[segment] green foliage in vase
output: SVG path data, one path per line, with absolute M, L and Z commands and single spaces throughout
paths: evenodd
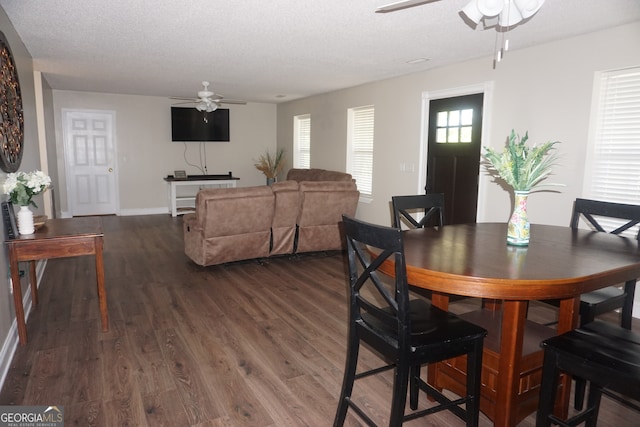
M 551 151 L 559 141 L 548 142 L 540 145 L 527 146 L 528 132 L 521 138 L 512 130 L 505 148 L 500 153 L 489 147 L 484 147 L 485 151 L 483 157 L 487 162 L 486 166 L 489 173 L 502 179 L 516 191 L 529 191 L 540 185 L 542 181 L 550 175 L 552 167 L 557 161 L 558 157 L 557 153 Z M 545 184 L 549 185 L 561 185 L 559 184 Z

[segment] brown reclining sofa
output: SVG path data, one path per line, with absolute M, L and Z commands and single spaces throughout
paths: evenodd
M 342 214 L 355 216 L 359 195 L 356 185 L 350 174 L 320 169 L 292 169 L 288 172 L 286 181 L 275 183 L 271 186 L 207 189 L 199 191 L 196 197 L 196 212 L 183 217 L 185 254 L 198 265 L 205 266 L 277 255 L 319 251 L 342 250 L 344 245 L 340 229 Z

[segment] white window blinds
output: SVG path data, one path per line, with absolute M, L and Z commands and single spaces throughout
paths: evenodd
M 640 204 L 640 67 L 603 73 L 601 78 L 594 146 L 591 174 L 591 187 L 589 197 L 606 201 L 635 204 Z
M 587 198 L 617 203 L 640 204 L 640 67 L 602 73 L 599 84 L 600 88 L 597 94 L 596 120 L 590 166 L 587 170 L 585 182 L 587 188 L 586 193 Z M 599 222 L 608 230 L 613 229 L 623 224 L 625 221 L 609 218 L 598 218 Z M 638 225 L 622 233 L 626 236 L 635 237 L 638 232 Z
M 373 155 L 374 141 L 374 122 L 375 110 L 373 106 L 367 106 L 349 109 L 349 119 L 348 117 L 349 130 L 348 151 L 347 155 L 349 172 L 356 181 L 358 189 L 362 195 L 368 196 L 372 196 Z
M 294 116 L 294 149 L 293 168 L 310 168 L 310 154 L 311 118 L 309 114 Z

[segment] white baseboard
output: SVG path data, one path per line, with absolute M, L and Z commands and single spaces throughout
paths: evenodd
M 156 208 L 129 209 L 122 209 L 115 215 L 122 216 L 128 216 L 147 215 L 166 214 L 170 214 L 169 208 L 165 207 L 158 207 Z M 72 216 L 70 212 L 66 211 L 62 211 L 60 218 L 71 218 Z
M 17 330 L 17 322 L 14 316 L 14 319 L 0 351 L 0 390 L 3 386 L 13 358 L 19 342 Z M 31 286 L 27 286 L 27 290 L 23 298 L 23 304 L 25 315 L 25 322 L 27 322 L 32 307 Z M 47 260 L 41 260 L 36 263 L 37 288 L 39 288 L 47 262 Z
M 169 215 L 171 213 L 167 207 L 162 207 L 160 208 L 154 208 L 132 209 L 121 209 L 119 215 L 122 216 L 126 216 L 147 215 L 165 214 Z

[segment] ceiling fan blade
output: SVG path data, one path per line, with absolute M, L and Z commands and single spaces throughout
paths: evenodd
M 374 11 L 377 13 L 387 13 L 392 12 L 425 4 L 440 0 L 401 0 L 403 1 L 398 1 L 385 5 L 379 7 Z
M 223 104 L 230 104 L 245 105 L 248 103 L 245 101 L 228 99 L 220 99 L 215 101 L 218 103 Z
M 199 102 L 199 99 L 190 98 L 182 97 L 169 97 L 169 99 L 176 100 L 188 101 L 195 102 Z
M 195 104 L 199 103 L 199 101 L 195 101 L 191 100 L 192 101 L 187 101 L 174 103 L 171 105 L 178 105 L 191 104 Z

